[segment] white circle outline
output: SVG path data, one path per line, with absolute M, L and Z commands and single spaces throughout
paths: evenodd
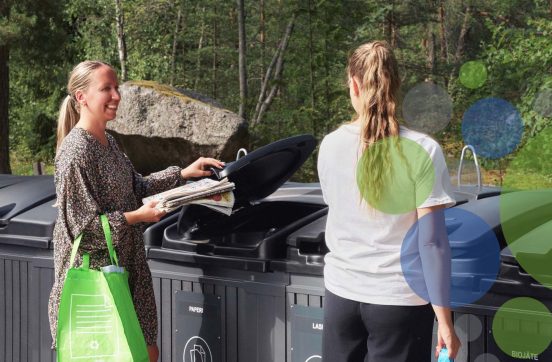
M 212 355 L 211 350 L 208 344 L 202 337 L 198 336 L 191 336 L 186 343 L 184 348 L 183 351 L 183 362 L 185 362 L 185 355 L 186 349 L 188 345 L 192 339 L 196 338 L 200 340 L 204 343 L 208 350 L 210 358 L 210 362 L 213 362 L 213 358 Z
M 318 355 L 314 355 L 309 357 L 308 358 L 305 362 L 308 362 L 312 360 L 310 359 L 317 358 L 323 359 L 322 358 L 322 357 Z

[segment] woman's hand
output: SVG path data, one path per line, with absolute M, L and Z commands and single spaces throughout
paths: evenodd
M 436 348 L 435 357 L 437 358 L 442 348 L 445 347 L 447 348 L 450 359 L 455 359 L 461 344 L 455 332 L 454 328 L 452 324 L 447 322 L 438 322 L 438 340 Z
M 157 346 L 158 345 L 148 345 L 147 348 L 150 362 L 157 362 L 159 357 L 159 350 Z
M 138 209 L 133 211 L 124 213 L 128 224 L 131 225 L 142 222 L 157 222 L 167 213 L 156 208 L 158 201 L 152 200 L 142 206 Z
M 200 157 L 195 161 L 187 167 L 181 171 L 181 177 L 185 179 L 209 176 L 213 173 L 208 169 L 211 167 L 219 168 L 223 168 L 225 163 L 218 160 L 211 158 Z

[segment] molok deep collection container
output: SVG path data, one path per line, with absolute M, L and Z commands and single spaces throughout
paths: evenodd
M 55 191 L 52 176 L 26 177 L 0 175 L 0 361 L 55 361 L 55 355 L 51 349 L 51 339 L 48 318 L 48 298 L 54 281 L 53 262 L 52 237 L 57 211 L 53 206 L 55 201 Z
M 252 362 L 317 362 L 321 361 L 324 295 L 323 274 L 324 256 L 327 252 L 324 237 L 327 210 L 318 184 L 284 183 L 301 165 L 314 149 L 315 141 L 311 136 L 297 136 L 261 148 L 217 171 L 217 178 L 227 177 L 236 184 L 236 204 L 230 217 L 196 205 L 185 207 L 146 229 L 144 235 L 148 259 L 153 278 L 158 314 L 161 361 L 207 362 L 229 361 Z M 524 226 L 523 234 L 529 237 L 543 228 L 552 218 L 552 199 L 533 194 L 509 219 L 499 218 L 499 198 L 495 189 L 479 189 L 476 196 L 461 189 L 457 194 L 458 206 L 447 211 L 447 228 L 453 252 L 453 284 L 467 285 L 474 290 L 491 287 L 480 299 L 454 307 L 456 326 L 464 346 L 456 361 L 495 361 L 514 361 L 513 357 L 504 353 L 494 341 L 492 326 L 495 313 L 503 303 L 516 296 L 531 296 L 552 308 L 552 291 L 530 276 L 519 264 L 506 245 L 501 225 L 515 219 Z M 53 177 L 0 176 L 0 361 L 55 361 L 55 353 L 50 350 L 51 341 L 47 315 L 47 303 L 53 280 L 52 232 L 56 216 Z M 500 244 L 500 269 L 497 277 L 468 271 L 474 260 L 464 250 L 476 246 L 492 234 Z M 535 325 L 534 318 L 525 318 L 533 312 L 520 310 L 519 321 L 506 321 L 499 324 L 510 333 L 551 333 L 552 328 L 545 319 Z M 464 218 L 462 212 L 470 213 L 485 221 L 489 231 L 480 235 L 474 231 L 469 218 Z M 527 357 L 552 361 L 552 347 L 539 355 Z M 526 250 L 537 258 L 548 250 L 544 243 L 539 250 Z M 491 256 L 481 253 L 478 260 L 492 260 Z

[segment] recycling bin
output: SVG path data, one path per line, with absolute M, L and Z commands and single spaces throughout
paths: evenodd
M 162 361 L 229 361 L 286 361 L 286 291 L 289 284 L 289 272 L 270 270 L 271 260 L 285 258 L 287 250 L 286 239 L 289 234 L 317 219 L 326 212 L 326 206 L 307 195 L 302 195 L 298 188 L 281 187 L 305 161 L 316 145 L 313 136 L 296 136 L 264 146 L 232 163 L 227 163 L 224 170 L 216 170 L 216 178 L 227 178 L 236 184 L 234 212 L 229 217 L 198 205 L 184 206 L 172 224 L 157 229 L 152 235 L 164 232 L 162 237 L 151 236 L 148 246 L 147 256 L 154 281 L 156 300 L 159 307 L 159 342 Z M 274 197 L 267 197 L 277 191 Z
M 548 309 L 552 311 L 552 273 L 540 275 L 537 281 L 520 266 L 518 259 L 514 258 L 505 240 L 503 229 L 506 225 L 516 229 L 520 239 L 533 240 L 536 233 L 542 234 L 537 238 L 542 242 L 529 244 L 523 252 L 536 258 L 551 254 L 549 243 L 542 235 L 552 228 L 552 198 L 543 193 L 525 194 L 520 198 L 525 201 L 516 203 L 515 211 L 499 214 L 500 198 L 494 190 L 453 208 L 445 210 L 445 220 L 451 246 L 452 262 L 452 284 L 456 294 L 461 294 L 462 303 L 453 304 L 453 318 L 457 332 L 463 346 L 456 361 L 514 361 L 520 359 L 552 360 L 552 347 L 539 354 L 530 353 L 531 348 L 519 348 L 507 354 L 498 345 L 493 335 L 493 320 L 500 307 L 509 300 L 516 297 L 531 297 L 543 303 Z M 272 260 L 269 265 L 272 270 L 290 274 L 290 282 L 286 289 L 287 317 L 286 360 L 291 362 L 312 360 L 317 362 L 321 349 L 324 291 L 323 276 L 324 256 L 327 252 L 324 236 L 326 217 L 325 215 L 290 234 L 286 241 L 288 247 L 286 258 Z M 511 318 L 504 318 L 494 326 L 513 336 L 522 334 L 539 338 L 552 338 L 552 326 L 548 315 L 535 322 L 537 312 L 521 308 L 515 312 Z M 502 201 L 507 203 L 508 198 L 516 195 L 504 194 Z M 316 194 L 312 191 L 304 194 L 312 198 Z M 434 333 L 434 345 L 437 331 L 435 324 Z M 432 354 L 427 360 L 436 360 Z M 548 287 L 542 285 L 543 280 Z
M 322 346 L 324 293 L 325 291 L 323 278 L 324 256 L 328 250 L 325 243 L 325 229 L 327 214 L 327 208 L 321 217 L 289 235 L 286 241 L 287 247 L 286 258 L 272 260 L 270 266 L 272 270 L 289 274 L 289 283 L 286 287 L 286 310 L 287 314 L 286 325 L 286 361 L 293 362 L 320 362 L 322 358 Z M 310 197 L 315 196 L 311 192 Z
M 473 303 L 455 308 L 456 312 L 466 325 L 464 344 L 467 348 L 469 362 L 484 354 L 489 361 L 517 361 L 521 359 L 547 361 L 552 359 L 552 348 L 550 345 L 540 353 L 534 353 L 542 339 L 552 341 L 552 321 L 549 313 L 544 313 L 524 305 L 508 308 L 508 312 L 500 314 L 501 307 L 515 298 L 531 298 L 552 311 L 552 269 L 527 272 L 523 266 L 531 267 L 533 262 L 538 265 L 546 262 L 551 253 L 549 238 L 552 227 L 552 191 L 542 190 L 503 194 L 502 199 L 495 197 L 466 204 L 461 206 L 482 218 L 494 232 L 500 244 L 500 271 L 489 290 L 478 300 Z M 525 341 L 522 345 L 515 341 Z M 511 249 L 517 251 L 515 256 Z M 497 342 L 502 340 L 502 346 Z
M 52 233 L 58 210 L 53 205 L 55 201 L 55 193 L 53 177 L 49 176 L 30 177 L 5 175 L 0 175 L 0 360 L 9 362 L 40 361 L 55 361 L 55 354 L 51 349 L 52 342 L 48 319 L 48 299 L 54 280 L 52 240 Z

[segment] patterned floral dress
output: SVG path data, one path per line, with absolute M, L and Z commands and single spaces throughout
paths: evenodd
M 123 213 L 135 210 L 140 207 L 142 198 L 181 185 L 180 167 L 173 166 L 144 178 L 135 171 L 129 159 L 118 147 L 113 137 L 107 133 L 108 146 L 103 145 L 87 131 L 81 128 L 74 128 L 65 138 L 57 154 L 55 162 L 55 181 L 57 197 L 58 215 L 53 235 L 54 243 L 55 280 L 49 301 L 49 317 L 54 349 L 56 339 L 57 317 L 60 298 L 65 276 L 69 266 L 72 242 L 80 233 L 84 233 L 76 260 L 75 267 L 82 263 L 82 252 L 90 253 L 90 268 L 98 269 L 110 263 L 108 252 L 99 217 L 100 212 L 107 216 L 111 228 L 113 243 L 119 259 L 119 265 L 123 266 L 129 271 L 129 284 L 138 318 L 148 345 L 156 344 L 157 335 L 157 316 L 151 274 L 146 260 L 142 232 L 142 225 L 129 225 Z

